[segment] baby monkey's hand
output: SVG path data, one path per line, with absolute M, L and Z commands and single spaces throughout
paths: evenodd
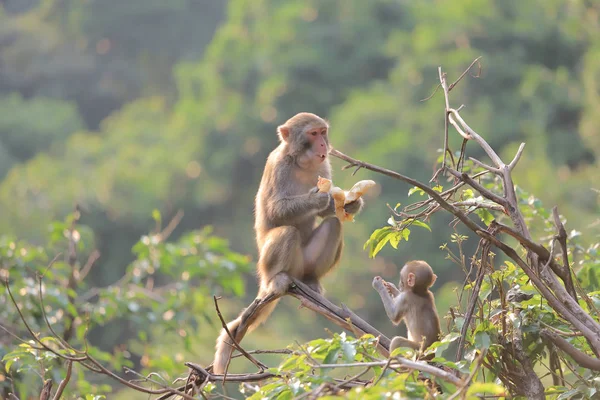
M 379 276 L 375 276 L 372 283 L 373 289 L 374 287 L 377 291 L 378 290 L 384 287 L 384 283 L 385 281 Z
M 390 295 L 393 295 L 395 287 L 394 285 L 386 281 L 383 281 L 383 284 L 384 286 L 387 290 Z

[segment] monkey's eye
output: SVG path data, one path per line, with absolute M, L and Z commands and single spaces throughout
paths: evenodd
M 313 136 L 316 136 L 318 134 L 316 133 L 318 132 L 315 131 L 311 132 L 312 137 Z

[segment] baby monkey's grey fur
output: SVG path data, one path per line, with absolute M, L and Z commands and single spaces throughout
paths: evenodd
M 377 275 L 374 279 L 372 285 L 379 293 L 388 317 L 396 326 L 404 319 L 408 333 L 408 339 L 398 335 L 392 339 L 390 346 L 390 354 L 396 347 L 409 347 L 416 350 L 423 350 L 439 339 L 441 330 L 433 293 L 429 289 L 433 284 L 437 277 L 428 263 L 424 261 L 410 261 L 404 265 L 400 272 L 399 288 L 391 283 L 387 282 Z
M 328 123 L 313 113 L 299 113 L 277 128 L 281 143 L 268 157 L 256 197 L 255 208 L 255 231 L 259 256 L 257 267 L 259 282 L 258 298 L 263 299 L 271 294 L 283 294 L 290 285 L 290 276 L 303 281 L 316 291 L 321 292 L 320 279 L 338 264 L 343 248 L 342 224 L 335 216 L 334 202 L 329 193 L 320 193 L 316 187 L 319 176 L 331 179 L 331 168 L 328 157 L 329 150 Z M 217 341 L 213 372 L 217 374 L 223 374 L 233 349 L 229 337 L 223 328 Z M 274 300 L 260 314 L 251 316 L 250 330 L 264 321 L 277 305 Z M 229 330 L 238 343 L 245 335 L 237 329 L 242 321 L 239 317 L 227 325 Z M 359 213 L 364 201 L 360 199 L 344 206 L 347 213 Z M 317 217 L 324 218 L 320 224 L 316 225 Z

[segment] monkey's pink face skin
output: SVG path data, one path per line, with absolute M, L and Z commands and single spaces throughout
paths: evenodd
M 310 151 L 315 158 L 315 159 L 319 164 L 323 162 L 327 157 L 329 151 L 329 147 L 327 137 L 327 127 L 319 127 L 315 128 L 307 129 L 305 133 L 310 144 Z

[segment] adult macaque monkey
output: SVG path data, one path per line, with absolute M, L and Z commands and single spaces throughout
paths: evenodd
M 330 194 L 321 192 L 316 187 L 319 176 L 331 180 L 331 168 L 328 155 L 330 149 L 327 122 L 315 114 L 299 113 L 277 128 L 280 144 L 268 157 L 255 201 L 255 230 L 259 256 L 257 266 L 259 282 L 258 298 L 262 299 L 271 294 L 283 294 L 291 284 L 290 276 L 299 279 L 318 292 L 322 291 L 319 280 L 337 264 L 340 258 L 343 246 L 341 221 L 335 217 L 335 206 Z M 222 330 L 217 342 L 213 373 L 223 374 L 233 349 L 226 331 Z M 252 315 L 249 331 L 264 321 L 277 305 L 274 300 L 258 315 Z M 241 316 L 228 324 L 228 329 L 239 344 L 245 333 L 237 331 L 241 321 Z M 359 213 L 364 201 L 360 198 L 345 205 L 345 211 L 351 214 Z M 323 221 L 316 227 L 316 217 L 322 217 Z
M 392 340 L 390 346 L 390 354 L 396 347 L 409 347 L 415 350 L 423 350 L 439 339 L 441 329 L 433 294 L 429 289 L 434 283 L 437 277 L 428 263 L 424 261 L 409 261 L 403 267 L 400 272 L 399 288 L 378 276 L 374 278 L 372 285 L 380 294 L 387 316 L 396 326 L 404 319 L 408 333 L 408 339 L 397 335 Z

